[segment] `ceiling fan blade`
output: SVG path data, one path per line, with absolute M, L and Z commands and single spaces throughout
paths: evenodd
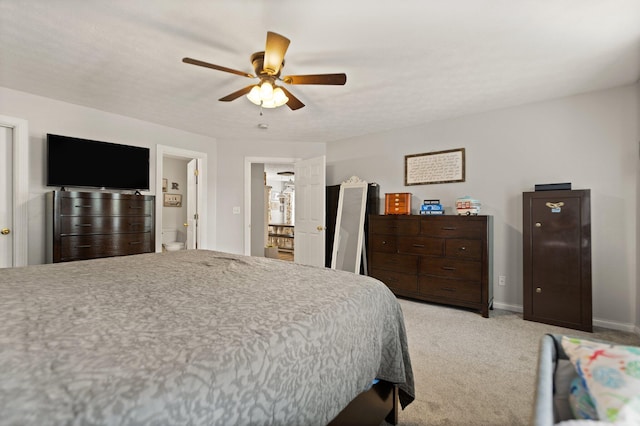
M 290 93 L 286 88 L 279 86 L 277 86 L 281 88 L 289 99 L 287 102 L 287 106 L 292 110 L 296 110 L 301 108 L 305 106 L 301 101 Z
M 248 86 L 243 88 L 226 96 L 219 99 L 219 101 L 227 102 L 232 101 L 244 95 L 249 93 L 254 86 L 255 85 L 250 85 Z
M 327 85 L 344 85 L 346 82 L 346 74 L 342 73 L 335 74 L 327 74 L 305 75 L 297 75 L 285 76 L 281 80 L 288 84 L 304 84 Z
M 289 39 L 279 34 L 269 31 L 267 34 L 266 46 L 265 50 L 263 68 L 264 72 L 270 75 L 277 75 L 279 72 L 284 60 L 284 57 L 290 43 Z
M 186 57 L 181 60 L 185 63 L 209 68 L 238 75 L 250 78 L 255 78 L 255 76 L 244 72 L 229 68 L 209 63 L 195 59 L 190 58 Z

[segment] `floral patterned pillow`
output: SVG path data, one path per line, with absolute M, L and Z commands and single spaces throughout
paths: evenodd
M 640 424 L 640 347 L 604 344 L 582 339 L 563 336 L 562 345 L 566 353 L 584 382 L 595 405 L 600 419 L 612 422 L 622 422 L 632 424 Z

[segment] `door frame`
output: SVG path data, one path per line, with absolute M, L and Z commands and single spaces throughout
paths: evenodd
M 196 194 L 199 211 L 197 242 L 197 248 L 207 248 L 207 224 L 208 220 L 207 209 L 207 153 L 200 152 L 162 145 L 156 145 L 156 180 L 155 182 L 156 194 L 155 214 L 156 218 L 155 241 L 156 243 L 155 252 L 162 252 L 162 223 L 163 201 L 162 185 L 163 173 L 163 160 L 165 157 L 170 158 L 175 158 L 187 160 L 197 159 L 201 160 L 202 169 L 199 169 L 197 190 Z
M 12 129 L 12 146 L 13 156 L 12 160 L 13 174 L 13 222 L 12 226 L 13 230 L 13 267 L 26 266 L 28 263 L 28 190 L 29 186 L 28 151 L 29 136 L 28 129 L 28 121 L 23 119 L 0 115 L 0 126 Z
M 284 158 L 280 157 L 245 157 L 244 176 L 244 240 L 244 255 L 251 256 L 251 200 L 252 196 L 251 191 L 251 165 L 255 163 L 262 163 L 266 164 L 270 163 L 275 164 L 294 164 L 301 159 L 297 158 L 289 157 Z

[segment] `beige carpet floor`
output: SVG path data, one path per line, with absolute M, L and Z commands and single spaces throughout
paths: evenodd
M 539 340 L 546 332 L 603 339 L 621 343 L 640 346 L 640 338 L 637 334 L 595 327 L 593 334 L 524 320 L 522 314 L 501 310 L 490 310 L 490 318 L 485 318 L 472 311 L 413 301 L 399 299 L 403 310 L 416 385 L 416 400 L 399 414 L 399 424 L 404 426 L 437 425 L 512 426 L 529 424 L 533 398 Z

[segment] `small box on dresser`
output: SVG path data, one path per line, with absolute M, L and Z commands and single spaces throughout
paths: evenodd
M 139 195 L 96 192 L 54 191 L 46 194 L 47 262 L 51 263 L 154 252 L 155 248 L 155 197 L 150 195 Z
M 385 214 L 387 215 L 391 214 L 396 215 L 411 215 L 411 193 L 385 193 Z
M 484 317 L 488 317 L 493 301 L 492 266 L 492 216 L 467 216 L 371 215 L 369 231 L 369 275 L 384 282 L 396 295 L 421 300 L 470 308 L 478 310 Z

